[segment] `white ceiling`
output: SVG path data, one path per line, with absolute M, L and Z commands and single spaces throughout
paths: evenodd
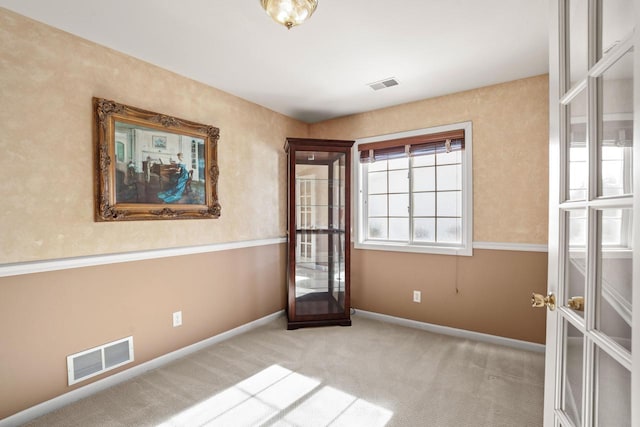
M 320 0 L 315 14 L 304 24 L 289 30 L 271 20 L 256 0 L 0 0 L 0 6 L 212 86 L 289 116 L 309 123 L 536 75 L 548 73 L 548 45 L 547 0 Z M 366 84 L 394 76 L 401 84 L 375 92 Z

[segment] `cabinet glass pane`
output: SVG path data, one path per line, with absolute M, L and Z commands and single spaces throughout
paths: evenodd
M 345 182 L 345 155 L 341 153 L 333 163 L 333 178 L 330 183 L 333 193 L 331 202 L 330 212 L 333 217 L 329 227 L 334 229 L 345 230 Z
M 567 67 L 569 88 L 573 86 L 579 81 L 586 77 L 588 62 L 588 37 L 587 33 L 588 25 L 588 1 L 582 0 L 571 0 L 567 2 L 568 4 L 568 28 L 566 32 L 568 40 L 567 43 Z
M 295 283 L 296 315 L 314 314 L 319 312 L 336 313 L 344 311 L 344 284 L 345 278 L 344 251 L 340 245 L 344 245 L 344 238 L 341 232 L 313 234 L 314 247 L 311 258 L 301 257 L 296 257 Z M 297 232 L 296 253 L 304 253 L 303 247 L 305 243 L 305 236 L 313 233 Z
M 605 0 L 601 2 L 602 4 L 602 36 L 601 51 L 598 56 L 599 59 L 604 56 L 623 40 L 630 35 L 634 28 L 632 9 L 633 11 L 633 4 L 632 0 Z
M 623 56 L 598 79 L 598 83 L 602 96 L 602 114 L 600 118 L 601 130 L 598 140 L 599 169 L 598 190 L 598 196 L 612 196 L 626 194 L 630 194 L 632 190 L 633 103 L 633 52 L 629 51 Z
M 333 282 L 332 295 L 338 306 L 342 310 L 344 310 L 345 296 L 345 258 L 343 249 L 345 244 L 344 235 L 342 233 L 334 236 L 335 241 L 334 242 L 336 253 L 333 263 L 333 268 L 332 272 L 333 276 Z
M 567 179 L 567 200 L 585 200 L 587 196 L 588 152 L 586 144 L 587 139 L 586 106 L 586 91 L 583 90 L 566 106 L 570 124 L 567 137 L 567 149 L 566 153 L 567 161 L 566 169 Z
M 561 407 L 567 415 L 570 420 L 577 426 L 582 425 L 582 397 L 583 375 L 583 344 L 584 338 L 580 331 L 573 326 L 565 319 L 563 322 L 563 338 L 564 345 L 562 366 L 564 371 L 562 389 L 562 400 Z
M 597 313 L 597 328 L 630 352 L 631 351 L 632 313 L 632 250 L 630 246 L 632 225 L 631 223 L 632 209 L 605 209 L 598 212 L 598 287 L 600 296 Z
M 631 377 L 630 372 L 605 353 L 602 349 L 598 348 L 596 351 L 595 367 L 596 371 L 596 417 L 598 426 L 610 426 L 623 427 L 631 425 Z
M 567 219 L 567 236 L 568 244 L 566 256 L 566 265 L 564 291 L 564 295 L 566 300 L 572 297 L 584 297 L 585 293 L 586 275 L 586 254 L 587 210 L 573 210 L 568 212 Z M 584 311 L 574 311 L 581 316 L 584 316 Z

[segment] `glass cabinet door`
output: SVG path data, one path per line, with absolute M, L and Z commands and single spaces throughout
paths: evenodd
M 288 316 L 290 329 L 305 326 L 317 326 L 329 324 L 349 325 L 348 252 L 348 189 L 351 142 L 345 146 L 323 145 L 334 141 L 288 139 L 287 149 L 289 156 L 289 254 L 288 288 L 289 296 Z

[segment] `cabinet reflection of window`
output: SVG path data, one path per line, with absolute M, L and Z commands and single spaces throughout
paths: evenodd
M 315 197 L 313 183 L 313 177 L 308 176 L 297 180 L 298 208 L 298 215 L 297 222 L 301 230 L 308 230 L 312 228 L 314 224 L 313 219 L 313 203 Z M 300 235 L 299 252 L 298 256 L 302 259 L 307 260 L 312 260 L 314 256 L 314 237 L 312 233 L 306 233 L 303 231 Z

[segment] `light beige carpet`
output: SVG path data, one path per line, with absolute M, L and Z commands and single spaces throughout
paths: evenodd
M 475 426 L 542 426 L 544 362 L 543 354 L 445 336 L 368 319 L 355 315 L 352 327 L 324 327 L 287 331 L 284 317 L 244 334 L 210 347 L 44 416 L 29 424 L 33 426 L 288 426 Z

